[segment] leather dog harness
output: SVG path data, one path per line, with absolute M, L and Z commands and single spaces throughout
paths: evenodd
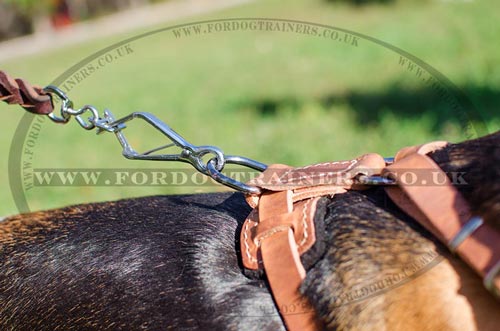
M 434 142 L 425 145 L 405 148 L 398 152 L 393 163 L 387 166 L 382 157 L 376 154 L 368 154 L 351 161 L 324 163 L 295 169 L 281 165 L 272 165 L 251 183 L 263 189 L 261 196 L 248 195 L 247 201 L 254 209 L 244 223 L 240 237 L 242 261 L 245 267 L 253 270 L 260 269 L 264 270 L 280 315 L 289 331 L 319 330 L 320 326 L 313 309 L 306 298 L 300 294 L 300 286 L 306 274 L 300 258 L 315 242 L 314 216 L 317 202 L 321 196 L 331 196 L 351 190 L 368 188 L 356 184 L 355 178 L 361 175 L 381 174 L 395 180 L 398 185 L 385 188 L 388 195 L 402 210 L 411 216 L 457 254 L 483 278 L 485 286 L 498 298 L 500 286 L 500 234 L 478 216 L 472 216 L 468 204 L 452 184 L 446 175 L 431 158 L 424 155 L 445 146 L 447 142 Z M 409 173 L 416 176 L 409 184 L 405 176 Z

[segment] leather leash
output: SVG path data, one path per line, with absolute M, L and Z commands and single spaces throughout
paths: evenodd
M 484 279 L 484 284 L 495 296 L 499 297 L 500 281 L 500 233 L 477 217 L 473 217 L 467 202 L 454 187 L 444 172 L 426 154 L 445 146 L 447 142 L 435 142 L 424 145 L 404 148 L 397 153 L 394 163 L 388 166 L 379 154 L 367 154 L 355 160 L 318 164 L 300 168 L 293 168 L 282 165 L 272 165 L 258 177 L 248 183 L 262 189 L 262 195 L 247 195 L 247 201 L 254 209 L 244 223 L 240 237 L 242 261 L 245 268 L 252 270 L 264 270 L 276 305 L 288 331 L 321 330 L 321 323 L 317 320 L 313 309 L 307 299 L 300 294 L 300 286 L 306 274 L 300 258 L 315 243 L 314 217 L 317 203 L 321 196 L 332 196 L 351 190 L 365 189 L 369 187 L 357 185 L 355 179 L 361 175 L 371 176 L 376 175 L 388 176 L 396 181 L 397 186 L 386 187 L 387 194 L 401 209 L 420 223 L 456 253 Z M 409 183 L 405 180 L 405 174 L 410 173 L 418 176 Z
M 20 78 L 15 79 L 6 74 L 5 72 L 0 70 L 0 100 L 8 103 L 9 104 L 18 104 L 28 111 L 35 114 L 46 115 L 53 112 L 54 108 L 51 97 L 48 93 L 45 93 L 41 87 L 31 85 L 26 81 Z

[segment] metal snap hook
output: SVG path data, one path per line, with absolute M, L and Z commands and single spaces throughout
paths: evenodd
M 47 93 L 52 99 L 55 94 L 61 101 L 60 114 L 61 117 L 59 117 L 52 112 L 46 115 L 52 120 L 57 123 L 61 123 L 66 124 L 70 119 L 70 114 L 67 113 L 67 110 L 73 108 L 73 103 L 63 91 L 56 86 L 50 85 L 43 88 L 43 92 Z

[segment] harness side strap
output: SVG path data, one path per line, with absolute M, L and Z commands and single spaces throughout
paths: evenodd
M 414 218 L 453 251 L 457 253 L 460 257 L 480 275 L 495 287 L 494 294 L 500 293 L 500 277 L 497 270 L 495 275 L 494 271 L 500 260 L 500 234 L 488 224 L 475 222 L 475 227 L 470 221 L 478 218 L 472 216 L 468 203 L 452 184 L 446 175 L 432 159 L 416 152 L 405 156 L 383 170 L 383 175 L 388 175 L 398 181 L 398 187 L 385 187 L 388 195 L 400 208 Z M 410 184 L 405 177 L 410 171 L 416 175 Z M 485 285 L 491 288 L 485 281 Z
M 306 273 L 300 259 L 292 228 L 286 225 L 290 225 L 294 222 L 288 218 L 292 217 L 293 206 L 291 190 L 282 192 L 264 193 L 261 197 L 259 207 L 259 219 L 262 224 L 269 224 L 271 229 L 276 222 L 274 229 L 260 234 L 261 247 L 260 251 L 267 278 L 277 307 L 288 331 L 312 331 L 321 329 L 317 320 L 315 313 L 306 297 L 301 295 L 299 289 Z M 279 222 L 282 226 L 277 226 Z
M 28 111 L 35 114 L 45 115 L 53 112 L 54 108 L 50 95 L 44 92 L 42 88 L 37 86 L 34 86 L 22 79 L 14 79 L 4 72 L 5 71 L 0 70 L 0 100 L 8 103 L 9 104 L 18 104 Z

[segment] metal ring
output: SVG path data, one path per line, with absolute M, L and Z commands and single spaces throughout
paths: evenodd
M 483 283 L 486 288 L 494 295 L 498 298 L 500 298 L 500 289 L 497 288 L 494 283 L 494 279 L 499 275 L 500 271 L 500 261 L 497 261 L 497 262 L 489 271 L 485 276 L 483 280 Z
M 61 90 L 61 89 L 54 85 L 49 85 L 43 88 L 43 92 L 57 95 L 59 99 L 60 99 L 63 101 L 70 101 L 69 97 L 65 94 L 65 92 Z
M 57 123 L 62 123 L 64 124 L 68 122 L 70 118 L 71 117 L 64 118 L 66 117 L 59 117 L 52 112 L 46 115 L 54 122 Z
M 218 148 L 214 146 L 197 146 L 193 149 L 192 160 L 197 164 L 191 163 L 199 170 L 201 169 L 202 173 L 206 171 L 210 162 L 215 162 L 215 168 L 218 172 L 222 171 L 225 165 L 225 157 L 222 151 Z M 212 154 L 216 157 L 211 159 L 205 165 L 202 159 L 206 154 Z
M 463 241 L 467 238 L 476 230 L 483 224 L 483 219 L 479 216 L 475 216 L 468 220 L 467 222 L 459 231 L 449 242 L 448 244 L 448 248 L 453 252 L 455 252 L 457 248 L 461 245 Z
M 74 107 L 68 107 L 70 108 L 65 108 L 64 111 L 65 113 L 73 116 L 77 116 L 83 114 L 86 109 L 82 108 L 76 110 L 72 108 Z
M 216 181 L 222 184 L 247 194 L 257 195 L 261 193 L 261 189 L 255 186 L 251 186 L 238 181 L 231 178 L 225 175 L 216 169 L 215 164 L 216 162 L 214 157 L 207 164 L 207 170 L 210 177 Z
M 94 107 L 90 105 L 85 105 L 80 109 L 74 112 L 77 116 L 75 117 L 78 122 L 84 129 L 89 130 L 95 128 L 95 122 L 99 119 L 99 115 L 98 110 Z M 82 115 L 89 110 L 92 114 L 92 116 L 88 118 L 89 122 L 87 124 L 82 117 Z
M 61 101 L 60 113 L 61 117 L 59 117 L 52 112 L 46 115 L 52 120 L 57 123 L 67 123 L 70 119 L 70 114 L 67 113 L 67 110 L 73 108 L 73 103 L 63 91 L 56 86 L 52 85 L 49 85 L 43 88 L 43 92 L 48 93 L 51 98 L 55 94 Z
M 225 160 L 226 164 L 235 164 L 251 168 L 255 170 L 261 171 L 261 172 L 266 170 L 267 169 L 267 165 L 263 163 L 244 157 L 240 156 L 229 155 L 225 155 Z

